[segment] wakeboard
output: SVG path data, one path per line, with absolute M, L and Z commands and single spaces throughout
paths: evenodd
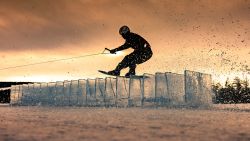
M 120 77 L 133 78 L 144 78 L 147 76 L 139 75 L 132 75 L 128 77 L 124 76 L 120 76 L 119 74 Z M 112 75 L 107 72 L 108 71 L 98 70 L 98 72 L 99 72 L 106 75 L 113 76 L 118 76 L 116 75 Z

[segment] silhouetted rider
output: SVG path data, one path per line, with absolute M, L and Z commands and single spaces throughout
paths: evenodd
M 150 45 L 144 38 L 139 35 L 135 33 L 130 32 L 130 30 L 128 26 L 122 26 L 119 31 L 120 35 L 126 40 L 124 44 L 117 48 L 110 50 L 110 53 L 115 53 L 115 52 L 130 48 L 130 47 L 134 49 L 134 51 L 130 54 L 126 56 L 125 57 L 117 66 L 114 71 L 109 71 L 108 74 L 119 76 L 121 70 L 127 67 L 129 67 L 129 72 L 124 76 L 128 77 L 135 74 L 136 65 L 139 64 L 140 64 L 150 59 L 151 58 L 153 53 L 152 52 Z

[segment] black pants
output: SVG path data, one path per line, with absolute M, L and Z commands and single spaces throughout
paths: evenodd
M 150 47 L 147 47 L 142 50 L 136 50 L 130 54 L 124 57 L 124 59 L 120 62 L 116 68 L 116 70 L 120 71 L 121 70 L 128 67 L 130 68 L 130 71 L 135 71 L 136 65 L 136 64 L 140 64 L 148 60 L 152 57 L 152 51 Z

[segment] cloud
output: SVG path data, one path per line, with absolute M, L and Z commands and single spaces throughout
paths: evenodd
M 64 0 L 28 0 L 24 1 L 16 0 L 4 0 L 0 2 L 0 47 L 1 51 L 32 50 L 43 50 L 64 47 L 68 44 L 77 46 L 84 43 L 86 44 L 90 44 L 111 36 L 109 33 L 117 33 L 119 26 L 126 24 L 130 25 L 136 29 L 141 30 L 145 30 L 145 33 L 149 34 L 151 33 L 157 35 L 157 33 L 166 30 L 175 30 L 178 28 L 184 28 L 188 25 L 193 23 L 200 24 L 205 24 L 212 23 L 220 18 L 225 18 L 226 21 L 237 19 L 244 20 L 249 20 L 249 0 L 229 1 L 224 0 L 220 1 L 192 0 L 188 1 L 184 0 L 176 1 L 156 0 L 147 0 L 143 1 L 137 0 L 122 0 L 118 1 L 114 0 L 99 0 L 95 1 L 87 0 L 76 0 L 72 1 Z M 230 18 L 230 13 L 232 17 Z

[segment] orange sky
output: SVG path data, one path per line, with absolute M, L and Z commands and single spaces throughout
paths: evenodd
M 19 0 L 0 0 L 0 48 L 1 68 L 38 62 L 84 55 L 95 53 L 102 52 L 105 47 L 114 49 L 125 42 L 118 33 L 119 27 L 125 24 L 129 26 L 133 32 L 140 34 L 148 40 L 152 47 L 154 55 L 150 61 L 138 66 L 137 74 L 158 72 L 168 72 L 182 73 L 185 69 L 198 71 L 213 74 L 214 80 L 226 79 L 226 77 L 233 77 L 237 74 L 242 76 L 250 73 L 250 47 L 249 43 L 250 39 L 250 0 L 179 0 L 175 1 L 169 0 L 97 0 L 76 0 L 72 1 L 66 0 L 27 0 L 23 1 Z M 102 55 L 52 63 L 0 71 L 0 81 L 54 81 L 86 78 L 105 77 L 97 72 L 98 69 L 111 70 L 120 62 L 125 55 L 133 50 L 128 50 L 117 56 Z

